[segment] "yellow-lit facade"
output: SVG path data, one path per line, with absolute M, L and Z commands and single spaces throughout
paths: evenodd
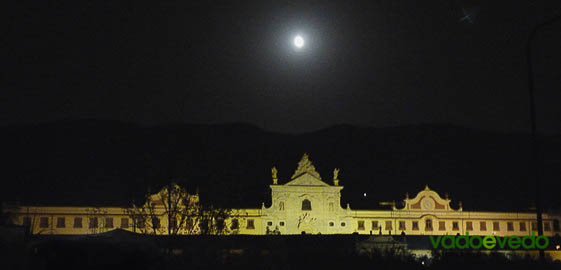
M 348 205 L 341 207 L 341 191 L 344 187 L 339 184 L 338 169 L 334 170 L 330 185 L 323 180 L 308 157 L 304 155 L 300 161 L 292 177 L 283 184 L 279 184 L 276 167 L 272 171 L 272 203 L 268 207 L 262 204 L 261 208 L 249 209 L 233 209 L 230 216 L 225 222 L 229 234 L 263 235 L 268 234 L 366 234 L 447 235 L 464 234 L 468 231 L 470 235 L 522 236 L 537 233 L 536 214 L 531 212 L 501 212 L 463 211 L 462 207 L 454 209 L 450 206 L 451 200 L 426 187 L 413 197 L 406 196 L 403 208 L 393 207 L 387 210 L 354 210 Z M 119 228 L 126 230 L 146 233 L 167 234 L 165 229 L 155 231 L 148 228 L 136 227 L 126 209 L 118 207 L 107 207 L 21 206 L 16 209 L 15 223 L 29 226 L 33 234 L 67 234 L 74 235 L 99 233 Z M 560 234 L 560 216 L 544 213 L 543 218 L 544 235 L 551 237 Z M 168 219 L 162 206 L 155 206 L 161 228 L 166 228 Z M 194 199 L 198 200 L 198 195 L 193 195 Z

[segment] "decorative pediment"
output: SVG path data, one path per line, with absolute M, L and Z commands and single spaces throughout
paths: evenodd
M 329 186 L 329 185 L 312 175 L 307 173 L 304 173 L 299 176 L 291 181 L 285 184 L 285 185 L 290 186 Z
M 298 163 L 298 166 L 291 179 L 295 179 L 300 176 L 304 174 L 308 174 L 313 176 L 318 179 L 321 180 L 321 176 L 320 175 L 316 170 L 316 169 L 312 163 L 309 159 L 308 153 L 304 153 L 304 154 L 301 159 Z
M 404 200 L 404 208 L 398 210 L 419 211 L 450 211 L 455 209 L 451 209 L 450 204 L 451 200 L 446 196 L 446 198 L 442 198 L 438 193 L 432 190 L 427 186 L 425 186 L 425 189 L 419 192 L 414 198 L 410 199 L 407 194 Z M 455 211 L 460 211 L 463 209 L 461 208 Z

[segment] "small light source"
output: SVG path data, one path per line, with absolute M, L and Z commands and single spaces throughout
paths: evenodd
M 294 45 L 298 48 L 302 48 L 304 45 L 304 39 L 300 36 L 299 35 L 294 38 Z
M 423 265 L 425 265 L 425 262 L 423 261 L 420 263 Z
M 555 249 L 556 247 L 556 250 L 559 250 L 561 247 L 560 245 L 556 245 Z
M 363 196 L 366 197 L 368 195 L 365 193 L 363 193 Z

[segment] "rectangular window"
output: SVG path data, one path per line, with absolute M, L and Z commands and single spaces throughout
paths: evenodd
M 560 231 L 560 225 L 559 220 L 555 219 L 557 220 L 553 220 L 553 230 L 557 232 Z
M 498 222 L 493 222 L 493 230 L 496 231 L 500 231 L 500 223 Z
M 445 221 L 439 221 L 439 229 L 440 231 L 444 231 L 446 230 Z
M 82 218 L 80 217 L 75 217 L 74 220 L 74 226 L 72 227 L 77 228 L 82 228 Z
M 466 224 L 466 231 L 472 231 L 473 229 L 473 225 L 471 221 L 467 221 Z
M 112 228 L 114 227 L 113 222 L 113 218 L 109 217 L 105 218 L 105 228 Z
M 531 228 L 533 231 L 537 231 L 537 222 L 532 222 L 531 224 Z
M 65 218 L 63 217 L 57 217 L 57 222 L 56 227 L 59 228 L 64 228 L 65 226 Z
M 372 224 L 372 230 L 378 230 L 379 228 L 378 221 L 372 221 L 371 226 Z
M 507 231 L 514 231 L 514 229 L 513 222 L 507 222 Z
M 250 229 L 255 229 L 254 220 L 252 219 L 248 219 L 247 222 L 247 227 L 245 228 Z
M 520 225 L 520 231 L 526 231 L 526 223 L 524 222 L 520 222 L 519 227 Z
M 413 221 L 412 224 L 412 230 L 419 230 L 419 225 L 418 221 Z
M 232 230 L 236 230 L 239 229 L 239 223 L 238 219 L 232 219 L 231 228 Z
M 458 231 L 459 229 L 459 223 L 456 221 L 455 220 L 452 224 L 453 226 L 452 230 L 454 231 Z
M 280 221 L 279 224 L 281 227 L 285 226 L 285 222 L 284 221 Z
M 48 217 L 41 217 L 40 220 L 40 226 L 38 227 L 43 228 L 48 228 L 49 226 L 49 222 Z
M 399 221 L 399 230 L 406 230 L 406 225 L 405 221 Z
M 486 222 L 485 221 L 481 221 L 480 224 L 480 231 L 485 231 L 487 230 L 486 226 Z
M 386 221 L 385 226 L 385 228 L 387 231 L 391 231 L 392 229 L 392 221 Z
M 121 218 L 121 227 L 122 229 L 126 229 L 129 228 L 129 219 L 127 218 Z
M 94 218 L 89 218 L 89 228 L 98 228 L 98 221 L 97 217 L 92 217 Z
M 364 222 L 363 220 L 359 220 L 358 223 L 358 230 L 365 230 Z
M 551 227 L 550 222 L 543 222 L 544 227 L 544 231 L 551 231 Z
M 23 223 L 22 225 L 26 227 L 30 227 L 31 225 L 31 218 L 29 217 L 23 217 Z
M 425 231 L 432 231 L 433 229 L 432 220 L 430 219 L 426 219 L 425 222 Z
M 272 226 L 273 224 L 273 222 L 272 221 L 268 221 L 267 224 L 267 226 Z

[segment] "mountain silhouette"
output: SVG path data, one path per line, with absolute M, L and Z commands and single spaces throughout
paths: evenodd
M 472 129 L 445 124 L 415 125 L 387 128 L 358 127 L 350 125 L 339 125 L 308 133 L 288 134 L 269 132 L 248 124 L 241 123 L 208 125 L 198 124 L 174 124 L 147 126 L 104 120 L 67 120 L 42 124 L 5 126 L 1 128 L 4 137 L 2 150 L 3 170 L 2 201 L 14 203 L 60 205 L 106 205 L 125 206 L 134 201 L 139 203 L 147 192 L 157 190 L 170 181 L 183 185 L 191 192 L 200 191 L 201 199 L 231 206 L 259 208 L 262 202 L 270 206 L 271 166 L 278 167 L 279 184 L 287 183 L 302 155 L 305 151 L 326 183 L 332 184 L 333 168 L 341 168 L 339 178 L 344 188 L 342 192 L 342 207 L 349 203 L 353 209 L 378 209 L 380 201 L 402 201 L 407 191 L 412 197 L 426 185 L 443 195 L 448 193 L 454 207 L 461 200 L 465 210 L 527 210 L 532 208 L 535 192 L 534 177 L 529 167 L 531 148 L 529 133 L 502 133 Z M 547 209 L 560 209 L 561 201 L 558 192 L 561 180 L 561 136 L 540 137 L 542 200 Z

